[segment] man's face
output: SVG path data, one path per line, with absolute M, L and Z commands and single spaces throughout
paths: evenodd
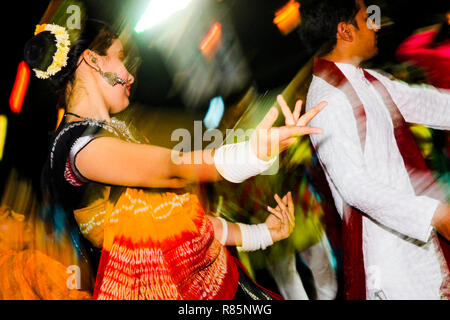
M 377 37 L 376 32 L 378 31 L 373 21 L 369 21 L 369 25 L 371 22 L 371 27 L 370 29 L 367 22 L 368 20 L 367 8 L 363 1 L 359 1 L 360 9 L 356 16 L 356 20 L 358 27 L 358 29 L 355 28 L 355 32 L 354 37 L 356 54 L 360 55 L 361 61 L 369 59 L 376 55 L 378 53 L 377 42 Z

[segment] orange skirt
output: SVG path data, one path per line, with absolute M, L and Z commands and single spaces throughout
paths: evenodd
M 103 247 L 94 293 L 94 299 L 186 299 L 190 300 L 205 299 L 232 299 L 237 289 L 239 276 L 236 264 L 226 248 L 215 239 L 213 227 L 196 196 L 188 193 L 181 195 L 173 193 L 152 193 L 139 189 L 127 188 L 114 205 L 108 201 L 98 201 L 88 208 L 75 211 L 75 217 L 84 236 L 98 247 Z

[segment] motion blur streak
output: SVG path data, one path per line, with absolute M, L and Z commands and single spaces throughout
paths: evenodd
M 42 207 L 34 191 L 31 182 L 21 176 L 16 170 L 12 169 L 6 182 L 0 205 L 0 299 L 13 300 L 70 300 L 91 299 L 91 294 L 86 290 L 90 275 L 87 268 L 79 258 L 66 233 L 57 233 L 49 228 L 39 217 Z M 65 283 L 69 277 L 67 270 L 68 266 L 79 266 L 84 282 L 79 290 L 70 290 Z
M 4 115 L 0 115 L 0 161 L 2 160 L 3 156 L 3 152 L 5 144 L 7 131 L 7 117 Z
M 221 24 L 217 22 L 213 26 L 208 33 L 201 43 L 199 47 L 199 48 L 205 57 L 209 60 L 213 58 L 213 57 L 217 52 L 220 47 L 221 43 L 221 32 L 222 28 Z
M 152 0 L 149 4 L 141 19 L 140 19 L 135 28 L 135 32 L 141 32 L 154 26 L 163 21 L 169 17 L 174 13 L 182 10 L 187 7 L 191 0 Z
M 65 111 L 65 109 L 63 108 L 59 108 L 57 112 L 57 121 L 55 130 L 57 129 L 62 121 Z
M 23 60 L 19 65 L 14 86 L 9 100 L 11 111 L 15 113 L 20 113 L 27 90 L 29 82 L 30 74 L 30 70 L 27 64 Z
M 224 115 L 225 107 L 224 101 L 222 97 L 216 97 L 211 100 L 209 108 L 204 119 L 204 123 L 207 129 L 213 129 L 218 127 L 223 116 Z
M 276 12 L 273 22 L 279 29 L 282 34 L 285 35 L 289 34 L 292 31 L 300 24 L 300 11 L 299 13 L 300 3 L 293 0 L 290 0 L 286 5 Z

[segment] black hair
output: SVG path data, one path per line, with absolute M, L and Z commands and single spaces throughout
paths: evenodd
M 337 27 L 340 22 L 351 23 L 357 27 L 356 16 L 361 7 L 357 0 L 311 0 L 308 2 L 302 3 L 301 14 L 302 21 L 299 29 L 299 33 L 303 43 L 310 52 L 314 52 L 319 51 L 317 55 L 322 56 L 332 51 L 337 43 Z
M 68 83 L 73 81 L 75 72 L 78 66 L 78 61 L 80 57 L 86 49 L 90 49 L 100 55 L 105 56 L 109 47 L 112 45 L 113 41 L 119 37 L 117 33 L 110 26 L 103 22 L 98 20 L 88 19 L 84 25 L 79 37 L 72 44 L 68 56 L 67 65 L 54 75 L 49 78 L 48 81 L 54 90 L 59 93 L 64 93 Z M 25 43 L 24 54 L 24 59 L 31 69 L 35 68 L 39 70 L 45 71 L 52 62 L 53 56 L 57 49 L 55 36 L 50 31 L 44 31 L 33 37 Z

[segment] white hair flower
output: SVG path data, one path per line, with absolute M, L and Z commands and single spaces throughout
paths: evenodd
M 69 35 L 67 31 L 64 27 L 58 25 L 52 24 L 45 24 L 41 25 L 37 25 L 36 28 L 35 35 L 36 35 L 44 31 L 48 31 L 52 33 L 56 39 L 56 45 L 57 49 L 53 57 L 53 61 L 52 62 L 45 72 L 37 69 L 33 69 L 37 77 L 41 79 L 46 79 L 58 73 L 61 69 L 67 65 L 68 55 L 70 48 L 70 44 Z

